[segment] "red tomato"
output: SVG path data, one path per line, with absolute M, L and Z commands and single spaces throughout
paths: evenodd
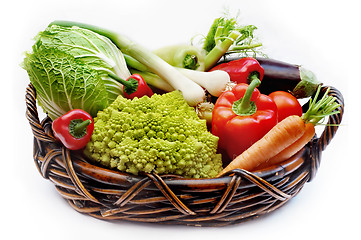
M 302 108 L 299 102 L 296 97 L 289 93 L 284 91 L 277 91 L 272 93 L 268 96 L 276 103 L 278 110 L 278 121 L 282 121 L 285 118 L 291 115 L 295 115 L 302 116 Z

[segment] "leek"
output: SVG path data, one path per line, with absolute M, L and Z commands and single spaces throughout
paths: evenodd
M 205 92 L 202 87 L 197 84 L 186 77 L 169 64 L 152 52 L 124 36 L 109 30 L 95 26 L 86 24 L 69 21 L 55 21 L 49 24 L 52 25 L 57 25 L 65 27 L 74 27 L 84 28 L 93 31 L 110 39 L 120 50 L 122 52 L 132 57 L 147 67 L 152 72 L 156 74 L 161 78 L 167 81 L 173 88 L 182 92 L 184 98 L 190 106 L 195 106 L 199 103 L 204 102 L 205 98 Z

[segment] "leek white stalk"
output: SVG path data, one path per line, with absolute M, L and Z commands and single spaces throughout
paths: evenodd
M 224 71 L 220 70 L 216 70 L 211 72 L 203 72 L 192 70 L 181 68 L 177 68 L 179 72 L 180 72 L 185 76 L 204 88 L 212 95 L 217 97 L 223 92 L 224 92 L 227 86 L 230 82 L 230 77 L 228 73 Z
M 189 79 L 201 86 L 205 89 L 212 95 L 218 97 L 230 84 L 230 78 L 228 73 L 224 71 L 218 70 L 209 72 L 205 72 L 176 67 L 177 70 Z M 144 79 L 147 83 L 157 88 L 168 92 L 174 90 L 168 83 L 155 74 L 150 72 L 150 70 L 145 66 L 136 60 L 132 58 L 127 55 L 124 55 L 128 66 L 132 68 L 131 72 L 140 74 Z

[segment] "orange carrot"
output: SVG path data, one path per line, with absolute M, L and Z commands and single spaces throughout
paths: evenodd
M 272 158 L 299 139 L 303 135 L 305 131 L 306 125 L 304 121 L 300 116 L 293 115 L 286 118 L 280 122 L 275 126 L 266 134 L 259 140 L 237 157 L 220 173 L 217 175 L 219 176 L 227 172 L 238 168 L 243 169 L 250 171 L 268 159 Z
M 251 170 L 257 170 L 265 168 L 276 164 L 284 161 L 288 159 L 302 149 L 313 137 L 315 133 L 315 128 L 313 123 L 307 123 L 305 127 L 305 132 L 299 139 L 289 146 L 283 150 L 275 156 L 266 161 L 262 163 L 254 169 Z

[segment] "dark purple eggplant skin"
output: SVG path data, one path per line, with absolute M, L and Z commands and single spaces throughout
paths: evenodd
M 288 91 L 292 92 L 292 91 L 301 80 L 300 73 L 300 66 L 298 65 L 288 63 L 277 60 L 271 59 L 261 58 L 257 58 L 257 60 L 264 69 L 265 73 L 261 84 L 258 89 L 265 94 L 269 94 L 275 91 Z
M 261 85 L 257 88 L 264 94 L 269 94 L 275 91 L 286 91 L 291 92 L 301 80 L 300 73 L 300 65 L 292 64 L 277 60 L 268 58 L 256 58 L 257 60 L 264 69 L 264 76 Z M 235 60 L 240 58 L 236 56 L 228 56 L 222 59 L 218 64 Z

